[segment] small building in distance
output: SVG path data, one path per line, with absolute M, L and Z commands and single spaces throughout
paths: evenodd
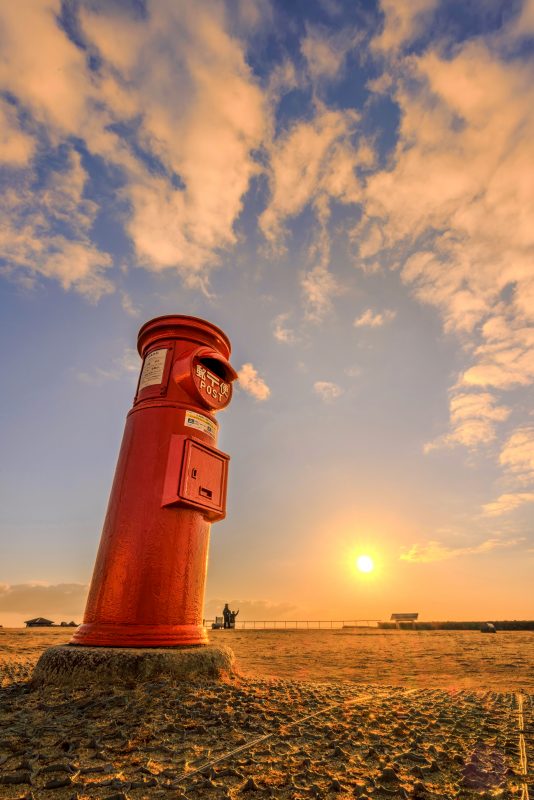
M 418 612 L 412 612 L 408 613 L 392 613 L 391 616 L 390 621 L 395 622 L 396 627 L 397 629 L 406 628 L 410 625 L 412 629 L 415 629 L 415 623 L 418 618 Z
M 25 621 L 26 627 L 50 627 L 54 626 L 54 622 L 45 618 L 40 617 Z

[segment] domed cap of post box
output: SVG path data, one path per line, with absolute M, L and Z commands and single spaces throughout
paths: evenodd
M 139 331 L 137 345 L 140 356 L 144 357 L 146 350 L 158 341 L 175 340 L 184 340 L 208 347 L 215 350 L 222 355 L 225 360 L 229 358 L 231 351 L 231 344 L 225 333 L 215 325 L 202 319 L 185 315 L 167 315 L 155 318 L 144 324 Z

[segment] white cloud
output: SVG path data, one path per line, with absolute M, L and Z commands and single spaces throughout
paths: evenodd
M 313 384 L 314 391 L 321 399 L 324 403 L 329 403 L 335 400 L 343 394 L 342 388 L 338 385 L 332 382 L 326 381 L 318 381 Z
M 299 121 L 273 141 L 269 147 L 271 200 L 259 220 L 261 229 L 269 242 L 274 245 L 283 239 L 284 231 L 283 224 L 286 219 L 296 216 L 309 204 L 320 205 L 319 212 L 324 214 L 324 206 L 333 198 L 344 204 L 357 203 L 361 197 L 361 187 L 355 172 L 356 165 L 367 165 L 373 162 L 373 152 L 367 143 L 363 142 L 356 148 L 351 140 L 356 131 L 360 116 L 354 111 L 332 111 L 319 107 L 315 116 L 311 121 Z
M 530 64 L 521 59 L 509 59 L 506 54 L 510 31 L 489 42 L 473 37 L 445 56 L 433 48 L 408 57 L 399 56 L 388 66 L 391 90 L 402 114 L 398 142 L 387 169 L 370 175 L 364 193 L 364 215 L 351 235 L 360 243 L 360 255 L 400 269 L 401 278 L 418 300 L 439 310 L 446 331 L 459 335 L 469 363 L 455 382 L 451 396 L 451 430 L 426 448 L 459 443 L 471 448 L 495 439 L 499 425 L 511 412 L 499 392 L 533 385 L 534 376 L 534 228 L 530 222 L 534 215 L 534 185 L 529 178 L 534 136 L 534 90 Z M 434 4 L 406 4 L 389 2 L 383 5 L 391 22 L 408 9 L 407 37 L 417 35 L 412 15 Z M 385 30 L 392 38 L 387 47 L 395 48 L 406 39 L 400 19 L 398 37 L 387 20 Z M 380 91 L 388 91 L 388 81 L 380 81 Z
M 469 448 L 475 448 L 482 444 L 491 443 L 496 437 L 496 424 L 506 420 L 511 413 L 511 409 L 505 406 L 498 405 L 493 395 L 487 392 L 464 392 L 460 391 L 452 395 L 450 402 L 450 422 L 451 432 L 425 445 L 425 453 L 442 446 L 450 447 L 459 444 Z
M 270 389 L 264 380 L 259 376 L 258 372 L 252 363 L 245 363 L 238 371 L 238 378 L 239 386 L 246 392 L 259 401 L 266 401 L 269 397 L 271 393 Z
M 24 107 L 33 113 L 36 119 L 47 127 L 57 143 L 60 138 L 79 133 L 85 123 L 90 123 L 88 116 L 88 100 L 92 94 L 91 78 L 86 66 L 84 52 L 70 41 L 57 23 L 57 16 L 60 11 L 60 3 L 56 0 L 43 0 L 37 3 L 0 4 L 1 35 L 0 44 L 3 56 L 0 62 L 0 87 L 15 96 Z
M 381 312 L 376 312 L 371 309 L 367 309 L 357 318 L 353 322 L 354 327 L 380 327 L 395 318 L 397 312 L 387 309 Z
M 438 541 L 431 540 L 425 543 L 413 545 L 399 556 L 401 560 L 419 563 L 427 563 L 446 560 L 459 557 L 473 555 L 480 555 L 497 549 L 513 547 L 520 543 L 522 539 L 514 539 L 504 540 L 496 538 L 490 538 L 476 545 L 468 545 L 461 547 L 452 547 Z
M 10 93 L 43 134 L 43 141 L 56 147 L 80 139 L 88 150 L 122 172 L 124 184 L 119 194 L 130 210 L 124 221 L 141 265 L 151 270 L 176 269 L 189 284 L 203 287 L 222 250 L 235 244 L 234 224 L 242 208 L 242 198 L 258 168 L 250 152 L 262 142 L 267 118 L 263 95 L 244 59 L 244 46 L 227 32 L 224 4 L 178 6 L 170 0 L 152 3 L 145 18 L 137 20 L 127 7 L 101 4 L 98 13 L 87 6 L 79 6 L 80 30 L 90 51 L 100 54 L 100 67 L 91 71 L 85 50 L 71 42 L 56 19 L 61 9 L 60 0 L 44 0 L 36 4 L 0 4 L 0 90 Z M 111 259 L 89 242 L 89 228 L 49 242 L 55 258 L 45 262 L 36 249 L 35 222 L 4 227 L 3 243 L 12 270 L 26 270 L 37 254 L 39 274 L 58 279 L 64 288 L 74 288 L 96 298 L 111 286 L 101 275 Z M 14 166 L 28 165 L 35 146 L 17 127 L 14 110 L 2 103 L 0 115 L 15 133 L 3 147 L 1 157 Z M 12 186 L 9 202 L 10 214 L 33 208 L 31 180 Z M 153 170 L 112 126 L 119 123 L 129 129 L 149 159 L 158 160 L 161 170 Z M 49 197 L 49 211 L 59 212 L 61 205 L 58 195 Z
M 250 152 L 260 145 L 265 131 L 266 115 L 263 96 L 245 60 L 243 44 L 226 33 L 223 5 L 178 6 L 171 1 L 152 4 L 148 19 L 139 24 L 121 18 L 114 20 L 112 12 L 104 15 L 83 14 L 84 31 L 110 65 L 106 76 L 113 82 L 114 69 L 132 87 L 130 98 L 141 119 L 139 134 L 143 146 L 161 161 L 169 172 L 180 176 L 184 188 L 176 188 L 167 177 L 156 177 L 137 165 L 127 192 L 133 206 L 128 228 L 141 262 L 151 269 L 177 268 L 193 284 L 218 260 L 220 250 L 235 244 L 234 223 L 242 209 L 242 198 L 258 168 Z M 124 31 L 117 35 L 114 23 Z
M 482 342 L 474 351 L 476 363 L 465 371 L 461 378 L 461 383 L 467 386 L 482 387 L 493 387 L 497 389 L 508 389 L 531 384 L 534 380 L 534 328 L 503 317 L 495 312 L 481 328 Z

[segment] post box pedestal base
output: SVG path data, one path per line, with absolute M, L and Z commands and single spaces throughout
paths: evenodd
M 173 680 L 191 682 L 209 679 L 220 679 L 235 674 L 233 653 L 227 646 L 192 646 L 180 648 L 152 648 L 148 649 L 130 648 L 88 647 L 72 645 L 62 645 L 48 648 L 41 656 L 32 674 L 32 686 L 53 685 L 85 686 L 90 683 L 107 684 L 134 684 L 166 677 Z
M 208 639 L 205 628 L 201 625 L 126 624 L 116 624 L 93 622 L 82 624 L 75 632 L 69 643 L 79 645 L 91 647 L 156 648 L 180 648 L 186 646 L 208 645 Z

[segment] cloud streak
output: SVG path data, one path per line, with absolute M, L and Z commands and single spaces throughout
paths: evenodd
M 112 363 L 106 367 L 96 367 L 92 370 L 88 371 L 81 371 L 77 373 L 77 379 L 83 383 L 99 386 L 110 380 L 119 380 L 126 375 L 138 377 L 141 365 L 141 361 L 137 351 L 131 348 L 125 348 L 122 355 L 113 359 Z
M 488 538 L 488 539 L 476 545 L 468 545 L 461 547 L 452 547 L 439 541 L 431 540 L 425 543 L 413 545 L 399 556 L 401 560 L 417 563 L 428 563 L 442 561 L 465 556 L 478 555 L 490 552 L 497 549 L 514 547 L 522 541 L 521 539 L 514 539 L 504 540 L 497 538 Z
M 509 493 L 501 494 L 496 500 L 486 504 L 483 507 L 483 513 L 487 516 L 499 516 L 503 514 L 511 512 L 527 503 L 534 503 L 534 492 L 511 492 Z

